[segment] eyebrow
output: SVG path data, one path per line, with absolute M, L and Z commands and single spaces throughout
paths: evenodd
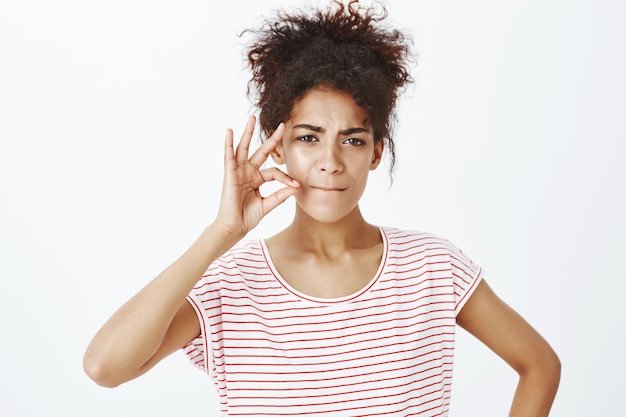
M 320 133 L 323 133 L 325 130 L 321 127 L 304 123 L 293 126 L 293 129 L 304 129 Z M 353 127 L 338 132 L 343 135 L 349 135 L 357 133 L 368 133 L 371 131 L 364 127 Z

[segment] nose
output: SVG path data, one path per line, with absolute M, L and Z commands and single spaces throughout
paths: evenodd
M 329 143 L 324 146 L 320 147 L 317 162 L 317 166 L 320 171 L 325 172 L 329 174 L 340 173 L 343 169 L 343 165 L 336 144 L 332 143 Z

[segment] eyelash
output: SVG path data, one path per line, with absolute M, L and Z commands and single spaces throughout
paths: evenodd
M 360 146 L 365 145 L 365 141 L 362 140 L 357 138 L 348 138 L 343 142 L 348 142 L 353 145 L 356 146 Z M 351 142 L 353 143 L 350 143 Z
M 365 144 L 365 141 L 361 139 L 355 138 L 346 138 L 343 142 L 343 143 L 347 143 L 352 145 L 355 146 L 361 146 Z M 305 135 L 297 137 L 297 140 L 300 141 L 308 143 L 312 142 L 317 141 L 316 137 L 312 135 Z
M 303 135 L 303 136 L 296 137 L 298 141 L 307 142 L 312 142 L 317 140 L 317 138 L 315 136 L 311 135 Z

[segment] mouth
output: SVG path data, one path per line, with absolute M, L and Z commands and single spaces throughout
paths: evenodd
M 346 187 L 337 187 L 317 186 L 311 186 L 311 188 L 318 190 L 330 192 L 339 192 L 344 191 L 348 188 Z

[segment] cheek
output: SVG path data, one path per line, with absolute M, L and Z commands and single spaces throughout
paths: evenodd
M 294 162 L 285 163 L 284 168 L 284 172 L 290 177 L 297 181 L 301 184 L 305 184 L 308 177 L 306 173 L 299 164 Z
M 302 155 L 301 152 L 292 152 L 286 152 L 284 157 L 285 165 L 285 170 L 290 176 L 299 181 L 302 179 L 306 178 L 306 174 L 309 169 L 310 161 L 306 157 L 306 155 Z
M 305 177 L 300 170 L 291 169 L 287 166 L 286 171 L 286 172 L 289 176 L 297 181 L 301 184 L 305 184 Z
M 355 163 L 355 169 L 353 170 L 354 176 L 361 179 L 365 178 L 366 180 L 374 166 L 370 158 L 360 160 L 358 163 Z

